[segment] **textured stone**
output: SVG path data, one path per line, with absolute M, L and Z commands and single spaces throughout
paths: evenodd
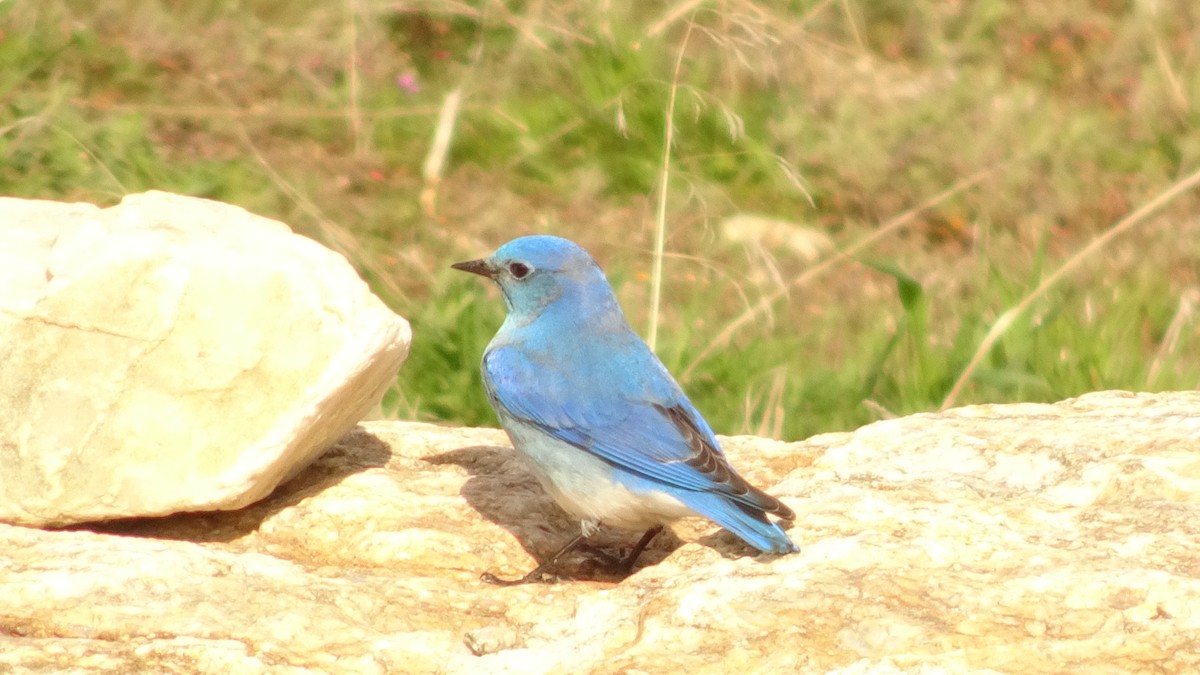
M 48 673 L 73 669 L 127 672 L 540 673 L 589 672 L 1196 672 L 1200 663 L 1200 393 L 1134 394 L 1107 391 L 1056 404 L 980 406 L 880 422 L 851 433 L 823 435 L 798 444 L 743 437 L 722 440 L 735 465 L 797 510 L 795 556 L 752 558 L 736 539 L 701 520 L 685 521 L 653 545 L 640 569 L 624 581 L 607 578 L 580 556 L 567 561 L 567 571 L 599 579 L 500 589 L 478 581 L 484 569 L 515 576 L 577 531 L 522 468 L 499 431 L 387 422 L 366 423 L 266 500 L 238 511 L 113 523 L 98 531 L 45 531 L 0 525 L 0 671 Z M 613 532 L 611 540 L 628 546 L 637 534 Z
M 374 297 L 344 258 L 272 221 L 219 202 L 153 192 L 130 196 L 113 208 L 0 198 L 0 474 L 0 521 L 41 526 L 191 510 L 239 508 L 261 498 L 316 457 L 376 405 L 408 351 L 409 326 Z

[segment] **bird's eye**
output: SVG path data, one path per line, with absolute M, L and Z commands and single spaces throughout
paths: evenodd
M 509 270 L 513 277 L 517 279 L 522 279 L 530 273 L 531 269 L 528 265 L 520 262 L 514 262 L 509 265 Z

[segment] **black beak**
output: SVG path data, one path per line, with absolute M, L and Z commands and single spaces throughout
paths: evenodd
M 459 270 L 491 278 L 495 278 L 495 272 L 485 259 L 475 260 L 455 263 L 450 266 L 454 269 Z

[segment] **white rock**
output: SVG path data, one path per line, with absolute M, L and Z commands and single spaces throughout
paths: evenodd
M 720 225 L 720 232 L 725 240 L 742 244 L 759 251 L 778 248 L 788 251 L 798 259 L 811 264 L 835 250 L 835 244 L 829 236 L 820 230 L 787 221 L 754 214 L 739 213 L 726 218 Z
M 279 223 L 222 203 L 156 192 L 128 196 L 113 208 L 0 198 L 0 467 L 0 522 L 40 526 L 208 509 L 236 509 L 261 498 L 312 461 L 377 403 L 408 353 L 409 326 L 373 296 L 345 259 Z

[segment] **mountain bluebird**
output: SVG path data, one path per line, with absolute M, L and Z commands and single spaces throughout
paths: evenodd
M 499 284 L 508 315 L 482 356 L 482 374 L 487 396 L 515 447 L 548 492 L 564 510 L 581 521 L 581 533 L 554 556 L 521 579 L 506 582 L 486 573 L 485 580 L 503 584 L 540 581 L 563 554 L 580 546 L 601 523 L 620 528 L 648 529 L 619 567 L 626 572 L 664 524 L 685 516 L 700 515 L 722 526 L 762 553 L 787 553 L 799 550 L 768 514 L 790 521 L 795 513 L 775 498 L 748 484 L 728 463 L 712 430 L 646 343 L 631 329 L 602 270 L 586 251 L 564 238 L 528 235 L 508 242 L 487 258 L 454 264 L 453 268 L 487 277 Z

